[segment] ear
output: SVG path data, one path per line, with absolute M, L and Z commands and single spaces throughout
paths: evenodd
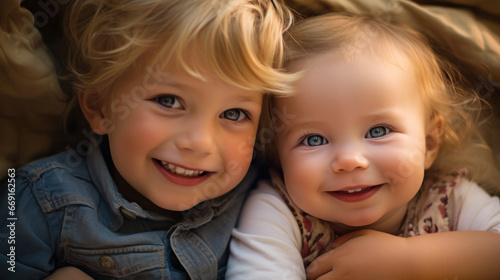
M 106 121 L 107 119 L 104 114 L 103 105 L 95 103 L 96 95 L 98 93 L 88 90 L 78 92 L 78 99 L 81 110 L 86 119 L 95 133 L 102 135 L 107 134 Z
M 442 115 L 436 115 L 431 119 L 427 128 L 426 137 L 426 144 L 425 159 L 424 166 L 426 170 L 429 169 L 434 162 L 438 154 L 444 125 L 444 119 Z

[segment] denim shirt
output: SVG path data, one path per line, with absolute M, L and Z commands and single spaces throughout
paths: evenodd
M 2 279 L 40 279 L 49 275 L 55 269 L 70 265 L 75 266 L 97 279 L 220 279 L 224 277 L 230 237 L 248 188 L 255 182 L 256 172 L 252 167 L 239 186 L 224 196 L 201 203 L 182 213 L 183 220 L 177 223 L 162 215 L 141 209 L 138 204 L 125 200 L 118 191 L 99 148 L 94 147 L 87 157 L 82 157 L 72 150 L 32 163 L 16 171 L 15 186 L 15 207 L 14 216 L 9 215 L 7 186 L 2 186 L 0 206 L 0 233 L 1 271 Z

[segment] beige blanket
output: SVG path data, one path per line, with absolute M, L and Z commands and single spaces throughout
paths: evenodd
M 4 0 L 0 14 L 0 178 L 4 180 L 8 168 L 16 168 L 34 159 L 65 149 L 67 144 L 61 129 L 61 123 L 64 106 L 64 96 L 59 85 L 54 65 L 53 53 L 46 46 L 39 31 L 35 28 L 33 12 L 43 16 L 44 10 L 41 5 L 37 11 L 30 11 L 22 7 L 19 0 Z M 367 0 L 287 0 L 286 3 L 306 16 L 336 11 L 346 11 L 358 13 L 379 15 L 389 20 L 407 24 L 423 32 L 451 58 L 456 61 L 478 91 L 500 111 L 500 49 L 500 0 L 444 0 L 439 1 Z M 499 141 L 495 133 L 490 135 L 493 146 Z M 52 18 L 49 11 L 44 12 L 48 21 Z M 496 153 L 500 155 L 500 147 L 495 146 Z

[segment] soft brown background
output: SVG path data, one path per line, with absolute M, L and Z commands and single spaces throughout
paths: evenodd
M 60 77 L 65 75 L 62 59 L 64 55 L 64 39 L 62 32 L 64 10 L 70 0 L 25 1 L 15 0 L 4 0 L 0 14 L 0 179 L 5 179 L 8 168 L 16 168 L 34 159 L 52 154 L 67 149 L 71 143 L 75 144 L 75 139 L 70 135 L 66 135 L 62 125 L 66 99 L 70 88 Z M 439 50 L 443 54 L 456 63 L 479 93 L 493 105 L 496 116 L 500 116 L 500 0 L 444 0 L 440 1 L 366 0 L 286 0 L 285 2 L 305 17 L 335 11 L 346 11 L 364 14 L 378 15 L 389 21 L 404 23 L 424 33 Z M 496 156 L 500 161 L 500 122 L 496 121 L 485 133 L 494 149 Z M 70 125 L 70 131 L 78 132 L 80 128 Z

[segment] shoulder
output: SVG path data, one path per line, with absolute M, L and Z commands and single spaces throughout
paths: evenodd
M 278 191 L 267 181 L 260 181 L 256 189 L 251 192 L 242 210 L 238 231 L 253 234 L 260 234 L 272 236 L 279 232 L 285 235 L 290 239 L 300 243 L 300 230 L 293 214 L 286 203 L 283 199 Z
M 227 268 L 226 279 L 241 279 L 260 278 L 275 279 L 282 278 L 284 274 L 290 279 L 305 279 L 305 273 L 300 252 L 302 243 L 300 231 L 293 215 L 280 195 L 267 181 L 261 181 L 256 189 L 251 192 L 244 206 L 238 227 L 233 230 L 233 237 L 230 247 L 230 255 Z M 262 254 L 262 252 L 274 252 L 271 254 Z
M 281 195 L 275 187 L 273 187 L 269 181 L 258 181 L 257 188 L 251 191 L 245 203 L 244 209 L 247 211 L 256 212 L 270 211 L 268 210 L 275 209 L 271 212 L 279 212 L 285 214 L 289 211 L 288 207 L 286 203 L 283 199 Z
M 475 182 L 471 181 L 467 179 L 463 178 L 464 179 L 460 180 L 454 189 L 454 194 L 458 197 L 467 199 L 468 198 L 475 198 L 488 199 L 492 198 L 494 199 L 498 199 L 498 197 L 489 195 L 484 189 Z
M 37 201 L 44 212 L 49 212 L 64 206 L 75 203 L 93 205 L 92 201 L 100 194 L 94 186 L 88 171 L 85 157 L 76 156 L 70 150 L 62 153 L 36 161 L 26 165 L 18 170 L 16 178 L 16 190 L 21 193 L 30 191 Z
M 52 176 L 71 176 L 77 178 L 85 179 L 90 177 L 86 165 L 86 157 L 79 156 L 76 152 L 70 150 L 55 155 L 34 161 L 20 168 L 18 174 L 32 181 L 35 181 Z
M 254 197 L 267 198 L 279 201 L 284 203 L 284 201 L 282 197 L 276 188 L 272 186 L 271 182 L 270 182 L 266 180 L 262 180 L 258 182 L 257 187 L 257 188 L 250 193 L 250 197 Z
M 494 231 L 500 233 L 500 202 L 499 197 L 490 195 L 476 183 L 463 178 L 454 189 L 453 195 L 453 199 L 455 203 L 455 211 L 458 215 L 457 230 L 477 230 Z

